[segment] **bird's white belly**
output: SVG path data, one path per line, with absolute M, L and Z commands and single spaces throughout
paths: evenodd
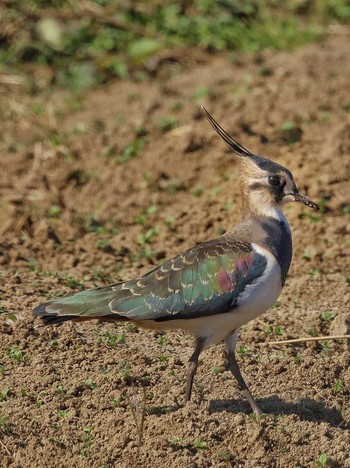
M 224 339 L 230 332 L 260 315 L 269 309 L 277 299 L 282 289 L 281 280 L 281 269 L 276 259 L 271 253 L 259 246 L 252 244 L 256 252 L 264 256 L 267 261 L 267 266 L 262 277 L 257 279 L 250 285 L 248 285 L 238 298 L 236 306 L 232 311 L 221 314 L 216 314 L 193 319 L 181 320 L 173 320 L 164 322 L 144 321 L 140 325 L 152 328 L 164 330 L 169 329 L 181 329 L 196 336 L 206 338 L 206 342 L 205 347 Z

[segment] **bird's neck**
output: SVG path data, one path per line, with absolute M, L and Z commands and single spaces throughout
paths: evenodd
M 265 212 L 258 215 L 251 212 L 246 213 L 241 223 L 236 226 L 231 232 L 235 237 L 258 245 L 266 249 L 274 255 L 278 262 L 281 268 L 282 286 L 284 283 L 290 266 L 292 255 L 292 238 L 290 228 L 287 220 L 283 213 L 282 208 L 271 206 Z

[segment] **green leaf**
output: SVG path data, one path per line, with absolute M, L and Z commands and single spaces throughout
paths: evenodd
M 192 444 L 194 447 L 202 449 L 207 449 L 208 447 L 208 443 L 204 441 L 194 441 Z
M 132 41 L 129 45 L 128 49 L 128 53 L 130 57 L 135 64 L 141 63 L 153 55 L 157 52 L 162 49 L 163 46 L 160 41 L 153 39 L 143 38 Z

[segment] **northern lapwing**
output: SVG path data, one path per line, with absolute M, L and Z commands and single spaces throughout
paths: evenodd
M 255 318 L 269 309 L 278 298 L 284 285 L 292 257 L 292 238 L 290 228 L 282 210 L 284 204 L 296 201 L 318 210 L 317 204 L 299 192 L 291 172 L 286 168 L 265 158 L 251 153 L 231 137 L 214 119 L 207 111 L 203 109 L 211 125 L 232 151 L 239 157 L 240 165 L 239 183 L 242 196 L 242 221 L 218 238 L 201 243 L 174 257 L 136 279 L 84 291 L 39 305 L 33 310 L 33 314 L 39 317 L 44 325 L 57 324 L 69 320 L 77 322 L 96 319 L 100 321 L 114 322 L 129 321 L 141 327 L 159 330 L 181 329 L 195 337 L 195 349 L 189 360 L 185 401 L 190 400 L 194 376 L 196 372 L 200 353 L 210 346 L 222 340 L 226 340 L 228 366 L 244 393 L 255 415 L 259 416 L 261 412 L 241 374 L 235 355 L 235 350 L 240 326 Z

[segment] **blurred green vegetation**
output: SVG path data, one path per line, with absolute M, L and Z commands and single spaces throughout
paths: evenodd
M 289 49 L 321 38 L 330 22 L 348 22 L 350 18 L 350 2 L 346 0 L 289 0 L 285 1 L 259 0 L 182 0 L 176 2 L 168 0 L 4 0 L 0 15 L 0 72 L 21 73 L 29 78 L 34 92 L 38 82 L 38 70 L 47 71 L 49 84 L 62 86 L 75 90 L 81 90 L 105 82 L 114 77 L 127 78 L 131 76 L 141 78 L 146 73 L 154 72 L 161 56 L 174 49 L 199 48 L 209 51 L 219 51 L 255 53 L 267 48 L 275 50 Z

